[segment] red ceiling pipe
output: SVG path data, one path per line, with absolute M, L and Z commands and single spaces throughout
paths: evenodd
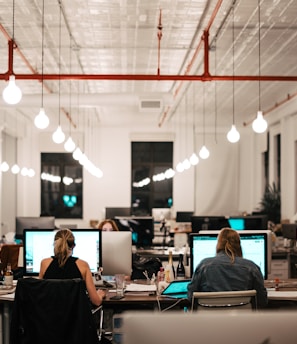
M 208 37 L 209 31 L 215 19 L 223 1 L 224 0 L 218 0 L 218 1 L 213 12 L 211 16 L 204 32 L 204 36 L 206 36 L 206 31 L 207 33 L 207 46 L 208 44 Z M 190 69 L 194 61 L 195 60 L 202 45 L 203 37 L 201 37 L 200 41 L 197 47 L 190 63 L 187 68 L 186 73 L 189 72 Z M 204 67 L 204 73 L 208 73 L 209 74 L 208 67 L 209 69 L 208 62 L 209 56 L 209 52 L 208 48 L 206 51 L 204 48 L 204 63 L 205 63 L 207 59 L 207 70 L 205 66 Z M 165 120 L 169 112 L 170 108 L 171 107 L 167 107 L 167 109 L 163 114 L 158 124 L 159 127 L 161 127 Z M 182 83 L 180 83 L 174 94 L 174 98 L 176 97 L 180 90 L 182 85 Z M 206 43 L 204 38 L 204 47 Z M 207 75 L 208 78 L 210 76 L 208 75 Z
M 148 81 L 232 81 L 233 79 L 237 81 L 288 81 L 297 82 L 297 76 L 293 76 L 263 75 L 259 76 L 255 75 L 235 75 L 234 77 L 231 75 L 204 75 L 206 74 L 198 75 L 159 75 L 137 74 L 59 74 L 44 74 L 43 76 L 39 74 L 14 74 L 18 80 L 36 80 L 41 81 L 42 79 L 47 80 L 115 80 Z M 5 80 L 8 73 L 3 73 L 5 74 L 0 74 L 0 80 Z

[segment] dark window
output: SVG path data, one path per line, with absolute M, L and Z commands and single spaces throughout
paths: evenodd
M 78 161 L 74 160 L 71 153 L 41 153 L 41 214 L 55 216 L 55 218 L 83 218 L 83 205 L 82 198 L 83 184 L 82 167 Z
M 152 179 L 153 175 L 165 172 L 167 169 L 172 168 L 173 156 L 173 142 L 132 142 L 131 151 L 132 149 L 132 189 L 131 193 L 132 204 L 131 206 L 133 215 L 150 215 L 152 208 L 170 208 L 172 205 L 172 178 L 161 181 L 154 182 Z M 138 183 L 145 180 L 146 178 L 150 178 L 150 182 L 140 188 Z

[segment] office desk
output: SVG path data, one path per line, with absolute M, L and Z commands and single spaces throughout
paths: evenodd
M 115 292 L 109 291 L 103 302 L 104 310 L 108 309 L 114 312 L 119 313 L 126 310 L 150 310 L 161 311 L 173 309 L 182 309 L 185 307 L 190 307 L 190 303 L 187 299 L 178 300 L 171 298 L 161 296 L 144 294 L 135 295 L 134 293 L 125 293 L 125 297 L 120 300 L 114 300 L 110 298 L 115 295 Z M 267 310 L 276 309 L 297 309 L 297 279 L 292 279 L 290 280 L 286 280 L 280 281 L 279 287 L 279 291 L 271 290 L 274 286 L 274 280 L 265 281 L 265 285 L 268 289 L 268 294 L 269 304 Z M 9 344 L 9 331 L 10 315 L 14 299 L 14 294 L 0 295 L 0 300 L 2 323 L 0 324 L 2 332 L 2 336 L 0 339 L 0 343 Z

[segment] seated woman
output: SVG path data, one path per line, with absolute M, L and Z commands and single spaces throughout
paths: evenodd
M 216 256 L 202 260 L 196 268 L 191 281 L 188 286 L 188 297 L 191 301 L 193 292 L 197 291 L 206 292 L 231 291 L 250 290 L 255 289 L 257 292 L 257 303 L 258 307 L 265 307 L 268 301 L 267 296 L 267 291 L 264 285 L 264 280 L 259 267 L 252 261 L 242 257 L 242 250 L 240 242 L 240 237 L 237 231 L 230 228 L 223 228 L 218 235 L 216 250 Z
M 119 231 L 118 227 L 115 221 L 111 219 L 106 219 L 99 223 L 98 228 L 104 231 Z
M 54 256 L 42 260 L 40 268 L 39 278 L 44 279 L 70 279 L 79 278 L 84 279 L 89 297 L 93 305 L 97 306 L 101 305 L 102 301 L 105 296 L 105 292 L 102 290 L 96 290 L 96 289 L 89 266 L 87 262 L 78 258 L 72 256 L 73 250 L 75 246 L 75 239 L 71 230 L 67 229 L 60 229 L 56 234 L 54 240 Z

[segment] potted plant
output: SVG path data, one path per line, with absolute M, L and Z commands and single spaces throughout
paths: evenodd
M 273 181 L 272 185 L 267 184 L 262 198 L 260 204 L 261 208 L 261 212 L 267 215 L 269 221 L 273 222 L 275 224 L 279 224 L 281 219 L 281 199 L 280 190 Z

